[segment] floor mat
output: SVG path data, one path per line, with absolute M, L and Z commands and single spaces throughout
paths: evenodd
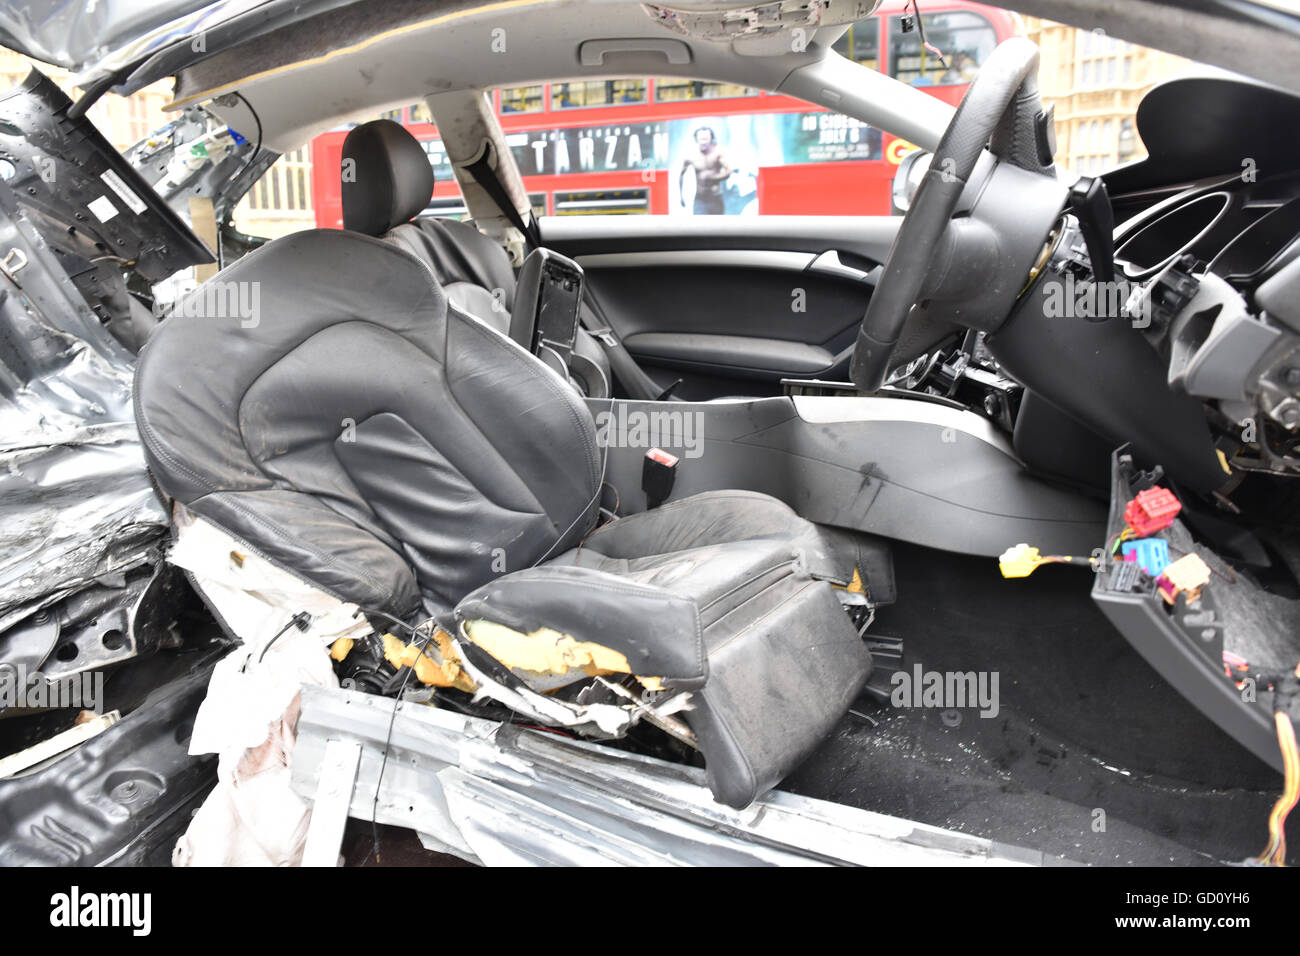
M 1027 580 L 1002 580 L 995 562 L 900 545 L 895 549 L 899 602 L 881 612 L 871 631 L 904 639 L 903 672 L 975 672 L 997 683 L 997 716 L 981 716 L 979 708 L 897 707 L 862 698 L 818 751 L 782 785 L 782 789 L 914 819 L 1084 863 L 1117 865 L 1206 864 L 1241 861 L 1260 852 L 1267 841 L 1267 816 L 1281 789 L 1281 776 L 1228 737 L 1166 683 L 1111 626 L 1089 598 L 1090 574 L 1086 569 L 1047 565 Z M 1300 836 L 1294 818 L 1288 832 L 1294 847 Z

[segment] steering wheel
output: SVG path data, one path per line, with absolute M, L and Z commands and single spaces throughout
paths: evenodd
M 987 144 L 996 159 L 1041 172 L 1052 165 L 1040 156 L 1037 128 L 1042 110 L 1037 86 L 1038 48 L 1025 38 L 1010 38 L 998 46 L 980 69 L 938 145 L 933 160 L 898 231 L 858 335 L 851 363 L 851 378 L 864 393 L 878 391 L 885 379 L 891 358 L 912 309 L 926 285 L 933 260 L 969 180 Z

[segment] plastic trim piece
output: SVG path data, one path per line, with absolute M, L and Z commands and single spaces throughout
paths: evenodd
M 1033 477 L 1005 442 L 975 415 L 921 401 L 886 397 L 853 398 L 800 396 L 726 402 L 676 403 L 587 401 L 594 414 L 606 414 L 615 422 L 642 420 L 654 428 L 658 447 L 684 457 L 669 501 L 706 491 L 731 489 L 765 493 L 782 500 L 806 520 L 954 552 L 995 557 L 1017 541 L 1034 541 L 1047 553 L 1088 554 L 1104 538 L 1105 504 Z M 623 513 L 639 511 L 638 496 L 623 490 L 638 488 L 645 448 L 610 446 L 605 481 L 622 491 Z

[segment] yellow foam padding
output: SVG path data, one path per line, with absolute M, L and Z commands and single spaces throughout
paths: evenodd
M 833 588 L 847 591 L 847 592 L 866 595 L 865 587 L 862 581 L 859 568 L 855 565 L 851 581 L 846 586 L 832 585 Z
M 1020 578 L 1029 576 L 1042 561 L 1039 549 L 1024 543 L 1020 543 L 1006 550 L 999 558 L 1000 571 L 1005 578 Z
M 330 656 L 333 660 L 341 662 L 347 658 L 355 643 L 353 638 L 347 637 L 341 637 L 334 642 L 331 646 Z
M 388 632 L 383 635 L 385 658 L 396 668 L 408 666 L 413 668 L 417 680 L 427 685 L 473 692 L 477 686 L 461 668 L 459 658 L 449 636 L 443 630 L 436 630 L 432 639 L 441 658 L 440 662 L 429 656 L 428 649 L 405 643 Z
M 474 620 L 466 623 L 465 630 L 469 639 L 506 667 L 538 675 L 557 676 L 580 670 L 591 676 L 633 673 L 625 655 L 602 645 L 575 640 L 572 636 L 547 628 L 541 628 L 526 634 L 487 620 Z

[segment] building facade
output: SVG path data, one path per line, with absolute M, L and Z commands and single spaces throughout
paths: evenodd
M 1026 35 L 1041 48 L 1039 80 L 1045 105 L 1055 107 L 1057 139 L 1057 161 L 1080 175 L 1093 175 L 1146 154 L 1133 122 L 1140 99 L 1157 83 L 1186 73 L 1193 65 L 1184 58 L 1118 40 L 1099 30 L 1083 30 L 1034 17 L 1025 17 Z

